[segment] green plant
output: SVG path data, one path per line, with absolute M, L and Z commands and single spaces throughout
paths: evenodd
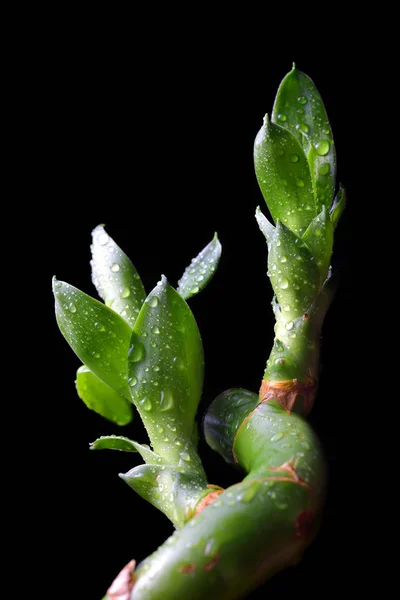
M 336 286 L 330 267 L 334 231 L 345 205 L 345 191 L 340 187 L 336 196 L 336 160 L 332 133 L 320 95 L 310 79 L 294 67 L 280 85 L 270 120 L 267 116 L 253 146 L 256 176 L 274 223 L 270 222 L 257 207 L 256 218 L 268 245 L 268 272 L 274 292 L 275 339 L 258 394 L 242 389 L 230 389 L 216 397 L 205 416 L 204 429 L 207 443 L 230 463 L 238 465 L 247 473 L 242 482 L 225 489 L 209 485 L 197 451 L 198 434 L 195 419 L 203 382 L 203 347 L 195 319 L 186 301 L 203 289 L 213 276 L 222 250 L 217 235 L 189 265 L 175 289 L 163 277 L 147 297 L 136 269 L 101 225 L 93 231 L 92 278 L 103 304 L 63 281 L 53 280 L 58 327 L 83 363 L 76 375 L 77 392 L 88 407 L 121 426 L 132 419 L 132 404 L 138 410 L 152 446 L 111 434 L 91 443 L 93 449 L 112 449 L 139 453 L 144 462 L 121 476 L 131 488 L 167 515 L 177 530 L 161 547 L 136 568 L 133 560 L 123 569 L 107 593 L 106 599 L 210 598 L 229 599 L 241 598 L 283 567 L 298 561 L 318 530 L 325 494 L 326 468 L 320 443 L 305 419 L 312 407 L 317 387 L 321 327 Z

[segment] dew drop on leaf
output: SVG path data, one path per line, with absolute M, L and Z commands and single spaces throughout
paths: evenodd
M 319 175 L 325 175 L 329 174 L 330 170 L 330 164 L 328 163 L 324 163 L 319 167 L 318 172 Z
M 147 412 L 150 412 L 152 409 L 152 404 L 150 400 L 151 399 L 145 398 L 139 403 L 143 410 Z
M 109 239 L 109 237 L 107 233 L 101 233 L 98 238 L 98 240 L 99 244 L 103 246 L 106 245 Z
M 287 278 L 282 276 L 283 277 L 279 277 L 278 282 L 279 287 L 282 289 L 287 289 L 289 285 L 289 282 Z
M 128 352 L 128 355 L 131 362 L 137 362 L 141 361 L 144 357 L 145 352 L 144 349 L 143 345 L 139 342 L 137 342 L 137 343 L 131 346 Z
M 151 308 L 156 308 L 158 306 L 159 302 L 159 300 L 157 296 L 153 296 L 149 301 L 148 303 Z
M 328 140 L 323 140 L 317 144 L 316 147 L 317 154 L 321 156 L 325 156 L 329 151 L 330 147 L 330 144 Z

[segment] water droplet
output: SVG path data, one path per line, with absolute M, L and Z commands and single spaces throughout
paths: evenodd
M 249 503 L 253 499 L 257 492 L 257 490 L 255 487 L 251 486 L 252 487 L 247 488 L 244 492 L 240 494 L 240 501 L 244 503 Z
M 185 462 L 190 462 L 191 460 L 191 459 L 190 455 L 186 452 L 182 452 L 180 456 L 182 460 L 187 461 Z
M 330 147 L 330 144 L 328 140 L 323 140 L 317 144 L 316 147 L 317 154 L 321 156 L 325 156 L 329 151 Z
M 161 334 L 160 333 L 160 330 L 158 326 L 154 326 L 152 329 L 152 332 L 157 335 Z
M 145 398 L 139 403 L 143 410 L 147 412 L 150 412 L 152 409 L 152 404 L 150 400 L 151 399 Z
M 193 294 L 195 294 L 199 292 L 199 286 L 196 285 L 194 286 L 190 289 L 190 293 Z
M 290 158 L 290 161 L 293 163 L 295 163 L 299 161 L 299 156 L 296 154 L 292 154 Z
M 296 129 L 297 129 L 305 133 L 308 133 L 309 131 L 309 127 L 308 125 L 304 123 L 301 123 L 296 125 Z
M 154 371 L 158 372 L 160 369 L 161 368 L 157 365 L 156 364 L 153 368 Z
M 135 376 L 131 377 L 128 381 L 128 382 L 131 387 L 135 387 L 137 385 L 138 381 L 137 377 Z
M 106 330 L 105 326 L 101 323 L 100 322 L 96 322 L 95 321 L 94 326 L 99 332 L 105 332 Z
M 215 544 L 215 540 L 212 538 L 208 540 L 205 546 L 204 553 L 205 557 L 206 556 L 210 555 Z
M 127 286 L 125 286 L 122 291 L 121 294 L 121 298 L 128 298 L 130 295 L 130 288 Z
M 329 174 L 330 170 L 330 165 L 329 163 L 325 163 L 321 165 L 318 170 L 318 174 L 322 175 L 326 175 Z
M 282 276 L 278 278 L 278 284 L 281 289 L 287 289 L 289 285 L 289 282 L 287 278 Z
M 170 440 L 168 437 L 165 437 L 163 441 L 168 443 Z
M 296 338 L 296 333 L 294 332 L 290 334 L 289 333 L 289 338 L 293 339 Z
M 114 263 L 111 267 L 111 271 L 114 272 L 118 272 L 120 269 L 120 265 L 119 267 L 118 263 Z
M 307 98 L 304 96 L 299 96 L 297 99 L 297 100 L 301 105 L 305 105 L 307 102 Z
M 179 441 L 175 441 L 175 445 L 179 447 L 182 445 L 180 441 L 178 440 Z
M 294 324 L 293 321 L 290 321 L 285 324 L 285 329 L 288 330 L 292 329 Z
M 287 119 L 286 115 L 282 113 L 279 113 L 277 117 L 278 121 L 283 122 L 285 122 Z
M 278 441 L 284 437 L 284 433 L 282 432 L 277 432 L 270 440 L 271 442 L 275 442 Z
M 137 342 L 137 343 L 131 346 L 128 352 L 128 355 L 131 362 L 137 362 L 141 361 L 144 357 L 145 352 L 144 347 L 140 342 Z
M 160 411 L 164 412 L 170 410 L 174 407 L 174 398 L 172 393 L 171 390 L 167 389 L 167 390 L 161 392 L 160 407 Z
M 158 432 L 161 434 L 164 432 L 164 427 L 162 425 L 158 424 L 156 426 Z
M 151 308 L 156 308 L 158 306 L 159 302 L 159 298 L 157 296 L 153 296 L 149 301 L 148 303 Z
M 297 178 L 296 181 L 296 185 L 299 187 L 304 187 L 304 180 L 301 178 Z
M 99 359 L 101 355 L 97 352 L 93 352 L 92 355 L 94 358 Z
M 280 259 L 281 264 L 282 263 L 286 263 L 287 261 L 287 257 L 283 255 L 282 255 Z
M 289 312 L 291 309 L 290 305 L 285 305 L 283 308 L 284 311 Z
M 278 509 L 283 510 L 287 509 L 288 505 L 287 503 L 281 502 L 276 502 L 276 505 Z
M 76 313 L 77 309 L 74 303 L 72 301 L 69 305 L 69 309 L 71 313 Z
M 62 283 L 61 281 L 57 281 L 55 284 L 55 288 L 58 289 L 60 289 L 62 287 Z
M 104 232 L 105 233 L 101 233 L 98 237 L 98 240 L 99 244 L 103 246 L 104 245 L 108 243 L 109 238 L 108 234 Z

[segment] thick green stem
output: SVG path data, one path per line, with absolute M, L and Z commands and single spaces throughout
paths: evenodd
M 208 422 L 212 422 L 214 434 L 217 421 L 224 432 L 224 440 L 232 446 L 239 465 L 247 471 L 247 475 L 242 482 L 220 493 L 214 501 L 197 514 L 181 529 L 173 534 L 158 550 L 139 565 L 134 574 L 130 600 L 153 600 L 178 598 L 231 600 L 242 598 L 253 588 L 288 564 L 297 562 L 317 531 L 325 486 L 325 474 L 323 457 L 319 443 L 309 425 L 295 413 L 290 415 L 275 402 L 259 403 L 257 395 L 243 390 L 234 390 L 216 399 L 206 420 L 206 435 L 208 431 Z M 244 401 L 237 403 L 250 409 L 256 406 L 243 421 L 224 421 L 232 400 L 240 400 L 241 395 Z M 209 435 L 208 440 L 215 449 L 221 450 Z

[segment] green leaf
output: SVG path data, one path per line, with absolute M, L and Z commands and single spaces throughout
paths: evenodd
M 194 317 L 187 304 L 175 289 L 171 287 L 163 275 L 162 279 L 147 298 L 141 310 L 135 325 L 129 355 L 129 375 L 132 400 L 136 406 L 147 430 L 154 450 L 171 462 L 176 462 L 191 438 L 194 420 L 202 389 L 204 359 L 201 339 Z
M 90 444 L 90 450 L 99 450 L 110 449 L 127 452 L 137 452 L 134 442 L 128 438 L 123 436 L 109 435 L 111 436 L 102 436 Z
M 188 512 L 193 511 L 201 496 L 210 491 L 206 486 L 205 480 L 193 473 L 187 473 L 170 465 L 166 466 L 162 465 L 149 464 L 136 466 L 128 472 L 119 476 L 143 498 L 168 516 L 176 528 L 181 528 L 188 519 Z
M 303 147 L 309 161 L 312 179 L 317 198 L 317 212 L 319 213 L 324 204 L 328 209 L 331 205 L 335 188 L 336 168 L 336 156 L 332 132 L 324 105 L 320 95 L 313 81 L 306 75 L 294 67 L 286 76 L 281 83 L 277 93 L 272 115 L 272 121 L 289 130 L 295 135 Z
M 191 262 L 188 268 L 186 268 L 182 277 L 179 281 L 177 291 L 185 300 L 195 295 L 200 291 L 205 288 L 212 278 L 216 270 L 221 254 L 222 248 L 216 232 L 213 239 Z
M 264 235 L 266 239 L 269 248 L 271 243 L 274 236 L 276 230 L 274 226 L 270 223 L 263 213 L 261 212 L 260 207 L 257 207 L 256 212 L 256 219 L 258 224 L 261 231 Z
M 322 283 L 325 280 L 328 274 L 333 246 L 333 226 L 327 209 L 324 207 L 319 215 L 313 219 L 303 236 L 303 240 L 311 252 L 315 259 L 320 271 L 320 279 Z
M 150 449 L 149 446 L 140 444 L 126 437 L 111 435 L 109 436 L 103 436 L 97 439 L 92 443 L 90 445 L 91 450 L 98 450 L 111 449 L 128 452 L 138 452 L 147 463 L 165 464 L 164 460 Z
M 123 318 L 102 303 L 92 298 L 70 284 L 57 280 L 53 278 L 53 291 L 55 298 L 55 308 L 57 322 L 62 333 L 71 347 L 83 363 L 99 378 L 110 386 L 124 395 L 127 385 L 127 358 L 132 330 Z
M 132 406 L 130 401 L 105 383 L 92 373 L 89 368 L 83 365 L 77 370 L 76 386 L 78 394 L 88 408 L 94 411 L 109 420 L 120 425 L 125 425 L 132 420 Z
M 304 242 L 284 225 L 278 222 L 276 228 L 276 233 L 269 248 L 268 261 L 268 269 L 271 282 L 280 306 L 280 310 L 284 320 L 288 322 L 288 330 L 293 320 L 301 316 L 306 312 L 315 296 L 320 279 L 319 270 L 312 255 Z
M 134 266 L 126 255 L 106 232 L 103 226 L 99 225 L 92 232 L 93 242 L 91 246 L 92 258 L 91 262 L 92 272 L 92 280 L 100 296 L 108 306 L 123 317 L 133 329 L 135 321 L 146 296 L 145 290 L 138 274 Z
M 340 184 L 339 191 L 336 197 L 331 210 L 330 214 L 330 218 L 334 229 L 336 228 L 347 203 L 347 195 L 345 189 Z
M 318 213 L 316 209 L 312 183 L 309 166 L 303 150 L 299 142 L 291 132 L 271 122 L 265 117 L 263 126 L 256 137 L 254 148 L 254 161 L 256 174 L 259 185 L 270 212 L 275 222 L 280 221 L 293 231 L 299 235 L 303 233 L 310 222 Z

